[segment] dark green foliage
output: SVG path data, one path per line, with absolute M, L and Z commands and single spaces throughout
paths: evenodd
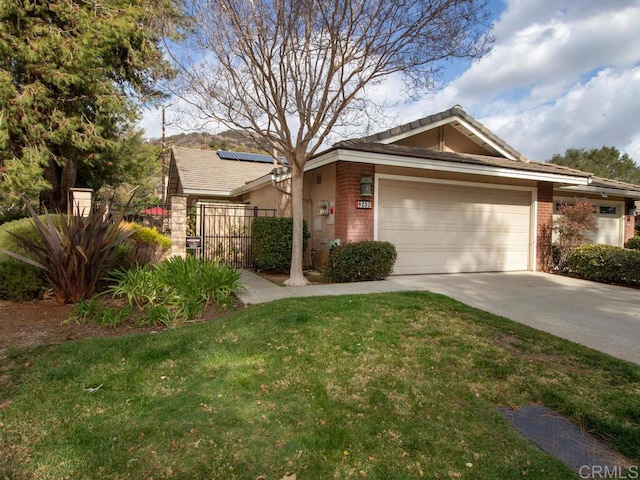
M 293 227 L 293 219 L 289 218 L 269 217 L 259 217 L 254 219 L 251 228 L 253 260 L 255 267 L 259 270 L 283 272 L 289 270 L 291 266 Z M 303 251 L 306 251 L 310 235 L 305 221 L 303 227 Z
M 121 216 L 112 221 L 108 220 L 106 214 L 106 205 L 103 204 L 87 217 L 72 215 L 61 218 L 47 215 L 40 219 L 29 205 L 29 209 L 40 237 L 37 241 L 24 235 L 14 235 L 31 254 L 32 258 L 7 251 L 1 253 L 9 254 L 44 271 L 44 277 L 53 289 L 58 300 L 66 302 L 75 302 L 92 296 L 99 282 L 114 265 L 117 246 L 126 240 L 132 233 L 123 232 L 119 227 Z
M 589 280 L 606 283 L 634 286 L 640 286 L 640 252 L 608 245 L 594 244 L 578 246 L 569 252 L 567 260 L 567 271 Z
M 41 274 L 39 269 L 25 263 L 12 259 L 5 261 L 0 261 L 0 299 L 5 300 L 23 301 L 39 297 L 46 288 L 46 283 Z
M 626 242 L 625 247 L 628 249 L 636 250 L 640 250 L 640 236 L 635 236 L 631 238 Z
M 52 207 L 65 208 L 68 188 L 76 186 L 77 180 L 95 188 L 97 183 L 127 180 L 127 176 L 141 165 L 127 154 L 141 143 L 141 134 L 132 130 L 137 118 L 140 104 L 162 98 L 157 82 L 171 77 L 172 71 L 161 50 L 163 33 L 169 34 L 179 15 L 178 2 L 174 0 L 105 0 L 98 2 L 67 0 L 38 1 L 34 0 L 0 1 L 0 197 L 5 205 L 20 204 L 20 195 L 34 200 L 45 191 L 50 192 L 46 199 Z
M 206 307 L 211 304 L 224 307 L 234 303 L 234 293 L 240 286 L 240 272 L 224 265 L 212 262 L 201 261 L 193 257 L 184 258 L 175 256 L 157 265 L 149 264 L 126 271 L 117 269 L 112 278 L 116 283 L 107 290 L 116 298 L 124 298 L 130 307 L 139 311 L 141 315 L 136 322 L 150 325 L 159 323 L 167 325 L 201 317 Z
M 0 253 L 0 299 L 21 301 L 38 297 L 47 287 L 47 283 L 40 269 L 11 257 Z M 18 235 L 28 238 L 33 241 L 37 241 L 39 235 L 34 223 L 30 218 L 19 219 L 0 225 L 0 248 L 14 252 L 36 260 L 14 235 Z
M 590 150 L 573 148 L 566 150 L 564 155 L 555 154 L 550 160 L 550 162 L 556 164 L 578 169 L 586 172 L 590 172 L 597 176 L 630 183 L 636 184 L 640 183 L 640 168 L 629 155 L 625 153 L 621 156 L 619 150 L 614 147 L 608 147 L 604 146 L 599 149 L 594 148 Z
M 382 280 L 392 273 L 397 255 L 395 246 L 389 242 L 371 241 L 364 241 L 356 243 L 349 243 L 336 247 L 332 252 L 328 260 L 326 276 L 331 282 L 348 282 Z

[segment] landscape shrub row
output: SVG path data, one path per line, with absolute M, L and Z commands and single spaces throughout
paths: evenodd
M 569 251 L 566 264 L 566 271 L 571 274 L 580 276 L 585 279 L 599 282 L 631 286 L 640 286 L 640 251 L 599 244 L 586 244 L 574 248 Z

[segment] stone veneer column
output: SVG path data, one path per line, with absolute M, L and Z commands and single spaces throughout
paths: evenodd
M 553 184 L 548 182 L 538 182 L 537 191 L 537 229 L 536 236 L 537 270 L 542 271 L 549 271 L 552 264 L 552 233 L 553 211 Z
M 343 243 L 373 240 L 374 230 L 374 212 L 376 197 L 374 188 L 372 197 L 360 197 L 360 180 L 365 173 L 369 173 L 373 180 L 375 172 L 375 165 L 358 163 L 338 162 L 336 168 L 335 236 L 340 239 Z M 371 200 L 374 204 L 373 209 L 356 209 L 356 201 L 361 200 Z
M 171 255 L 174 256 L 186 257 L 186 238 L 187 216 L 187 195 L 171 195 L 171 238 L 172 242 L 171 251 Z

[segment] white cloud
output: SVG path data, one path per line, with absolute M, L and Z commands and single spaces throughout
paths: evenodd
M 461 75 L 442 90 L 411 103 L 401 103 L 401 82 L 395 76 L 369 90 L 370 97 L 379 103 L 397 104 L 388 114 L 383 128 L 414 120 L 459 104 L 510 144 L 532 159 L 544 160 L 571 147 L 615 146 L 640 162 L 640 123 L 635 120 L 640 108 L 640 27 L 640 0 L 505 0 L 506 7 L 495 23 L 495 46 L 491 55 L 473 64 Z M 146 113 L 141 124 L 147 131 L 149 137 L 160 137 L 160 111 Z M 168 124 L 181 123 L 171 118 Z
M 431 101 L 418 103 L 412 111 L 425 111 L 430 104 L 450 106 L 457 103 L 529 158 L 547 160 L 553 153 L 562 153 L 569 147 L 586 147 L 615 146 L 640 161 L 640 125 L 634 119 L 640 105 L 640 28 L 640 1 L 560 0 L 508 0 L 506 9 L 495 24 L 495 47 L 491 55 L 474 64 Z

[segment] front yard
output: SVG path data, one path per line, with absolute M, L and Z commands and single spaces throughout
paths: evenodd
M 632 365 L 461 304 L 443 296 L 426 293 L 389 294 L 291 299 L 248 308 L 210 322 L 191 324 L 153 334 L 78 340 L 61 345 L 9 351 L 0 366 L 0 377 L 7 388 L 0 390 L 0 478 L 76 479 L 153 478 L 225 479 L 340 478 L 401 479 L 417 478 L 446 479 L 576 478 L 563 464 L 540 451 L 508 426 L 495 407 L 541 403 L 562 413 L 636 462 L 640 459 L 640 366 Z

